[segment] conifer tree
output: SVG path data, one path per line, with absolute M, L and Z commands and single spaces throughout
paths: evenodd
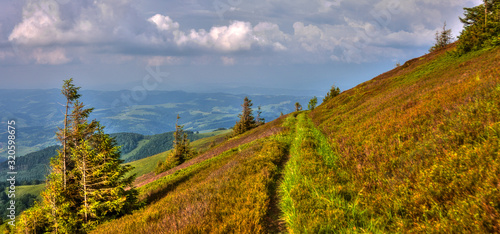
M 183 131 L 183 125 L 179 125 L 179 120 L 181 116 L 177 115 L 176 126 L 176 130 L 174 133 L 173 149 L 171 153 L 167 158 L 165 162 L 159 162 L 156 167 L 155 172 L 157 174 L 179 165 L 183 163 L 187 160 L 195 156 L 198 153 L 190 146 L 190 142 L 188 138 L 188 134 Z
M 79 87 L 75 87 L 71 79 L 64 82 L 62 93 L 67 97 L 68 106 L 66 110 L 71 110 L 71 115 L 65 112 L 64 129 L 60 129 L 58 137 L 63 145 L 63 149 L 59 151 L 57 156 L 51 159 L 51 173 L 47 176 L 46 188 L 42 193 L 42 203 L 30 209 L 21 219 L 21 225 L 18 229 L 19 232 L 30 232 L 30 230 L 43 230 L 47 232 L 64 233 L 84 233 L 91 229 L 96 222 L 106 220 L 129 212 L 136 202 L 137 192 L 134 188 L 126 190 L 124 189 L 131 186 L 134 177 L 125 177 L 126 173 L 132 169 L 128 166 L 122 166 L 121 163 L 119 150 L 114 140 L 104 133 L 103 128 L 98 121 L 93 120 L 89 124 L 87 120 L 93 109 L 87 108 L 77 100 L 80 96 L 78 93 Z
M 258 107 L 256 121 L 257 119 L 256 124 L 258 126 L 265 124 L 265 118 L 262 117 L 262 112 L 260 104 Z
M 302 107 L 300 103 L 298 102 L 296 102 L 295 105 L 295 111 L 297 112 L 302 110 Z
M 184 126 L 178 124 L 180 117 L 181 116 L 177 115 L 176 126 L 176 130 L 174 133 L 174 149 L 173 154 L 172 156 L 175 163 L 177 165 L 181 164 L 194 155 L 194 152 L 190 145 L 190 142 L 188 138 L 188 134 L 183 131 Z
M 256 121 L 253 115 L 252 107 L 253 105 L 251 101 L 248 97 L 245 97 L 244 102 L 241 106 L 242 106 L 242 113 L 237 116 L 241 119 L 235 124 L 235 125 L 233 129 L 235 135 L 238 135 L 243 133 L 251 129 L 256 127 Z
M 61 142 L 63 146 L 62 157 L 62 169 L 63 183 L 63 187 L 66 188 L 67 178 L 67 160 L 68 162 L 67 153 L 68 151 L 66 141 L 67 143 L 68 127 L 68 119 L 69 115 L 68 114 L 70 107 L 81 95 L 78 94 L 79 87 L 75 87 L 73 83 L 73 79 L 72 78 L 68 80 L 65 80 L 62 89 L 61 93 L 65 96 L 66 100 L 65 108 L 64 123 L 64 128 L 59 130 L 58 138 Z
M 464 8 L 464 17 L 459 18 L 464 25 L 464 29 L 459 37 L 459 42 L 457 46 L 458 54 L 462 54 L 488 46 L 496 46 L 500 44 L 500 0 L 484 0 L 484 4 L 479 5 L 471 8 Z
M 452 42 L 452 38 L 451 29 L 446 29 L 446 21 L 441 32 L 436 32 L 435 37 L 435 41 L 436 39 L 435 45 L 429 49 L 429 52 L 433 52 L 443 48 L 450 44 Z
M 334 85 L 331 88 L 331 89 L 324 98 L 323 101 L 324 102 L 326 102 L 331 99 L 339 95 L 340 93 L 340 88 L 339 88 Z
M 314 110 L 316 107 L 318 100 L 316 96 L 314 96 L 310 101 L 308 105 L 308 109 L 310 110 Z

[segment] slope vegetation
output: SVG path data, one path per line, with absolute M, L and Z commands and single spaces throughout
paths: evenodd
M 395 69 L 344 93 L 318 108 L 310 114 L 314 122 L 328 138 L 333 149 L 338 155 L 338 182 L 333 184 L 349 203 L 348 207 L 358 207 L 363 213 L 355 219 L 362 222 L 357 224 L 372 231 L 397 232 L 401 231 L 450 233 L 459 232 L 500 232 L 500 157 L 500 48 L 471 53 L 458 58 L 444 51 L 427 55 L 410 61 Z M 454 50 L 453 45 L 448 50 Z
M 248 133 L 225 142 L 209 150 L 203 154 L 179 166 L 157 176 L 146 180 L 139 179 L 140 198 L 148 205 L 130 215 L 98 227 L 95 233 L 174 233 L 178 232 L 195 233 L 205 233 L 209 232 L 222 233 L 232 232 L 259 233 L 275 232 L 284 227 L 279 221 L 279 210 L 276 203 L 277 183 L 283 165 L 287 158 L 287 142 L 282 134 L 288 130 L 281 127 L 282 117 L 266 125 L 253 130 Z
M 500 49 L 489 49 L 458 57 L 447 52 L 454 49 L 453 45 L 448 48 L 410 61 L 399 67 L 343 93 L 310 112 L 296 112 L 216 145 L 197 157 L 161 174 L 146 173 L 136 181 L 144 207 L 132 214 L 99 226 L 94 233 L 308 233 L 389 233 L 412 232 L 449 233 L 470 232 L 474 233 L 499 232 L 500 208 Z

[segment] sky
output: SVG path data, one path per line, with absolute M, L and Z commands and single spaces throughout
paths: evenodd
M 220 91 L 240 87 L 254 87 L 303 91 L 311 91 L 319 96 L 324 95 L 332 85 L 339 86 L 344 91 L 393 68 L 397 64 L 425 54 L 433 44 L 436 31 L 441 30 L 445 21 L 455 37 L 463 29 L 458 17 L 463 16 L 463 8 L 481 4 L 479 0 L 247 0 L 0 0 L 0 89 L 37 89 L 60 88 L 64 79 L 74 78 L 76 84 L 86 89 L 105 90 L 180 90 L 201 92 Z

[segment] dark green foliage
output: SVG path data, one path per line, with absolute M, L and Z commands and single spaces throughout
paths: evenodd
M 323 101 L 324 103 L 337 96 L 341 93 L 340 88 L 335 86 L 334 84 L 331 88 L 331 89 L 324 98 Z
M 262 117 L 262 112 L 260 104 L 258 107 L 256 121 L 256 125 L 259 126 L 265 124 L 265 118 Z
M 14 198 L 16 209 L 16 213 L 20 213 L 29 208 L 33 206 L 37 198 L 35 195 L 27 193 Z M 6 209 L 10 206 L 10 202 L 11 198 L 9 198 L 6 192 L 2 191 L 1 193 L 0 191 L 0 223 L 7 221 L 9 221 L 7 215 L 9 214 L 9 210 Z
M 61 148 L 60 146 L 52 146 L 36 152 L 30 153 L 25 156 L 19 157 L 16 158 L 16 164 L 18 173 L 16 176 L 16 182 L 23 184 L 37 184 L 45 181 L 45 177 L 49 174 L 50 170 L 49 166 L 50 160 L 53 156 L 57 155 L 57 150 Z M 8 169 L 7 162 L 0 163 L 0 173 L 6 174 Z M 34 183 L 36 179 L 38 182 Z
M 315 95 L 310 101 L 308 105 L 308 109 L 310 110 L 314 110 L 316 108 L 318 101 L 317 97 Z
M 240 121 L 236 122 L 235 126 L 233 128 L 234 134 L 237 135 L 241 134 L 251 129 L 256 127 L 256 121 L 254 117 L 252 112 L 252 108 L 251 108 L 253 105 L 251 101 L 248 97 L 245 97 L 244 102 L 241 106 L 243 107 L 242 113 L 237 116 L 240 118 Z
M 110 134 L 111 137 L 115 138 L 117 145 L 121 146 L 120 151 L 122 155 L 126 154 L 137 148 L 139 141 L 143 140 L 144 139 L 144 135 L 135 133 L 116 133 L 114 134 Z
M 451 29 L 446 29 L 446 21 L 441 32 L 436 32 L 435 39 L 436 41 L 434 46 L 429 49 L 429 52 L 433 52 L 437 50 L 445 48 L 448 45 L 452 42 L 452 36 Z
M 489 0 L 478 6 L 470 8 L 464 8 L 464 17 L 459 19 L 464 25 L 464 29 L 459 37 L 459 42 L 457 48 L 458 53 L 462 54 L 489 46 L 495 46 L 500 45 L 500 0 Z
M 173 149 L 171 153 L 167 158 L 165 162 L 159 162 L 155 170 L 156 174 L 160 173 L 181 164 L 195 156 L 198 153 L 190 146 L 190 142 L 188 138 L 188 134 L 184 132 L 183 127 L 185 126 L 177 124 L 180 118 L 178 114 L 176 124 L 176 130 L 173 135 Z
M 138 149 L 137 153 L 133 156 L 127 159 L 126 162 L 134 161 L 164 152 L 169 150 L 173 148 L 174 135 L 173 137 L 174 132 L 166 132 L 168 133 L 159 134 L 151 136 L 145 136 L 144 140 L 145 139 L 149 141 L 145 145 Z M 183 131 L 187 134 L 187 138 L 191 141 L 201 139 L 201 136 L 195 134 L 191 131 Z
M 295 105 L 295 112 L 301 111 L 302 109 L 302 107 L 300 103 L 298 102 L 296 102 Z
M 67 98 L 67 102 L 64 126 L 58 133 L 58 138 L 63 145 L 56 156 L 51 159 L 51 172 L 47 177 L 46 188 L 42 194 L 42 202 L 30 209 L 21 217 L 17 228 L 17 232 L 33 232 L 42 231 L 68 233 L 84 233 L 93 228 L 96 224 L 124 214 L 131 211 L 136 201 L 137 191 L 134 189 L 124 190 L 131 186 L 134 177 L 125 177 L 125 174 L 132 169 L 128 166 L 122 166 L 121 163 L 119 150 L 114 139 L 103 132 L 104 127 L 94 120 L 88 123 L 88 118 L 93 109 L 87 108 L 79 101 L 78 88 L 73 85 L 71 79 L 64 83 L 62 92 Z M 71 114 L 67 113 L 71 110 Z

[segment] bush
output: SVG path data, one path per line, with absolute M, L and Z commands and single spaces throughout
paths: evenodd
M 324 102 L 326 102 L 331 99 L 337 96 L 341 93 L 340 88 L 339 88 L 334 85 L 331 88 L 331 89 L 324 98 L 323 101 Z

